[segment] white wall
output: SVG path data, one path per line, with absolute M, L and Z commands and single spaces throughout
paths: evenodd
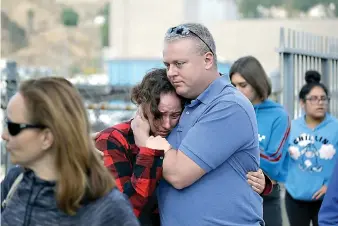
M 169 1 L 161 0 L 112 0 L 110 38 L 111 48 L 116 58 L 158 58 L 162 56 L 163 39 L 164 35 L 168 28 L 183 22 L 187 21 L 187 16 L 193 17 L 197 11 L 201 10 L 197 3 L 202 0 L 173 0 Z M 338 19 L 309 19 L 279 20 L 275 19 L 247 20 L 232 20 L 214 21 L 211 23 L 205 21 L 200 21 L 208 26 L 215 39 L 219 58 L 224 60 L 233 61 L 242 56 L 247 55 L 253 55 L 259 59 L 268 73 L 278 68 L 279 62 L 279 58 L 276 50 L 279 46 L 280 28 L 284 27 L 306 32 L 327 36 L 338 37 Z M 223 0 L 207 0 L 211 4 L 220 4 Z M 187 4 L 195 3 L 191 8 L 187 8 Z

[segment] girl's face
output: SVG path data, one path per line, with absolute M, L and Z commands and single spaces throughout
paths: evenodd
M 258 97 L 257 93 L 253 87 L 238 73 L 236 73 L 232 75 L 231 80 L 232 84 L 243 94 L 254 104 L 261 102 L 259 97 Z

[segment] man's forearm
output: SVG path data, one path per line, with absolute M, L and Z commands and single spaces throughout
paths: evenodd
M 178 186 L 178 177 L 177 167 L 178 159 L 177 157 L 178 151 L 173 149 L 169 149 L 171 150 L 166 151 L 165 156 L 163 162 L 163 175 L 164 179 L 174 186 L 174 187 Z

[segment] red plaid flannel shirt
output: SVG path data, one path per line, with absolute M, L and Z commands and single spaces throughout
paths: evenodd
M 95 139 L 97 148 L 104 152 L 104 164 L 111 172 L 115 178 L 118 189 L 128 196 L 134 210 L 135 215 L 139 217 L 148 201 L 155 191 L 158 183 L 162 176 L 162 166 L 164 153 L 161 151 L 142 147 L 140 148 L 135 145 L 134 137 L 129 120 L 129 122 L 122 123 L 104 130 L 99 133 Z

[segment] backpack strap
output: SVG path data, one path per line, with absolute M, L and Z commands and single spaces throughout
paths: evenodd
M 24 175 L 24 173 L 20 173 L 18 177 L 15 180 L 13 184 L 12 184 L 10 189 L 6 197 L 3 201 L 1 205 L 3 209 L 4 208 L 5 208 L 7 204 L 14 194 L 18 187 L 18 186 L 22 180 Z

